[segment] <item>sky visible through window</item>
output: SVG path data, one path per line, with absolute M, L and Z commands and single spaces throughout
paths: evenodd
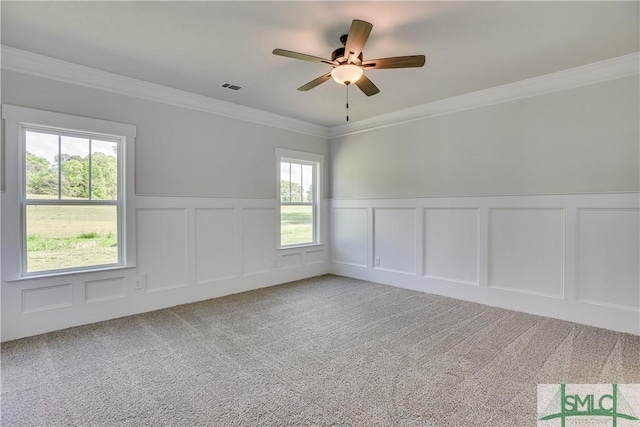
M 55 158 L 58 154 L 58 135 L 31 131 L 26 131 L 27 152 L 46 159 L 52 164 L 55 162 Z M 89 140 L 85 138 L 81 138 L 66 136 L 61 136 L 62 148 L 62 153 L 72 155 L 78 155 L 84 157 L 88 154 Z M 92 139 L 92 153 L 100 152 L 111 156 L 115 156 L 114 149 L 114 142 Z
M 298 163 L 292 163 L 283 161 L 281 164 L 281 181 L 290 181 L 295 184 L 298 184 L 302 190 L 302 200 L 293 200 L 291 201 L 307 202 L 307 196 L 312 191 L 313 181 L 313 167 L 310 165 L 305 165 Z

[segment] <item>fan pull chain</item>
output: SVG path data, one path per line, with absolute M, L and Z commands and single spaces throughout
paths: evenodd
M 347 89 L 346 100 L 346 121 L 349 122 L 349 85 L 347 83 L 346 87 Z

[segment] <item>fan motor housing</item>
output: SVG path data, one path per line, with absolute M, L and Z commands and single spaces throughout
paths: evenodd
M 341 63 L 346 61 L 345 53 L 345 49 L 344 47 L 336 49 L 332 52 L 331 56 L 331 60 L 334 61 Z M 363 59 L 363 55 L 361 51 L 358 57 L 358 58 L 361 63 Z M 345 59 L 343 61 L 339 60 L 341 59 Z

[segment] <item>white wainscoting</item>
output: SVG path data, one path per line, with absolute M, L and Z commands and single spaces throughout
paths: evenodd
M 640 257 L 638 240 L 640 219 L 640 211 L 636 209 L 578 209 L 577 279 L 580 284 L 577 295 L 580 301 L 591 303 L 638 310 L 640 306 L 640 290 L 638 286 L 638 279 L 640 275 L 639 261 Z
M 122 298 L 126 296 L 126 277 L 115 277 L 115 278 L 99 280 L 85 281 L 85 301 L 89 303 L 101 301 L 109 299 Z
M 521 292 L 557 297 L 563 297 L 563 238 L 564 232 L 563 209 L 517 208 L 489 208 L 488 247 L 488 286 Z
M 195 210 L 196 248 L 196 283 L 200 284 L 232 278 L 236 276 L 235 255 L 237 243 L 236 217 L 238 214 L 234 208 L 199 208 Z
M 415 275 L 416 269 L 416 208 L 373 208 L 373 215 L 374 261 L 374 269 L 382 270 L 404 274 Z
M 131 207 L 134 211 L 137 267 L 16 280 L 2 283 L 2 342 L 70 327 L 260 288 L 328 273 L 329 257 L 328 245 L 317 245 L 299 248 L 276 249 L 276 201 L 272 199 L 223 199 L 192 197 L 158 197 L 136 196 Z M 323 211 L 322 241 L 327 242 L 329 218 L 328 201 Z M 136 282 L 142 283 L 142 289 L 136 289 Z
M 188 281 L 187 274 L 187 214 L 186 209 L 165 209 L 145 208 L 136 210 L 137 250 L 138 273 L 146 275 L 146 291 L 151 292 L 187 286 Z
M 424 277 L 468 284 L 478 285 L 479 279 L 479 222 L 478 209 L 458 208 L 454 209 L 428 208 L 423 210 L 424 222 L 423 257 Z
M 274 267 L 274 258 L 273 250 L 276 246 L 276 236 L 274 232 L 274 226 L 276 219 L 276 210 L 274 206 L 262 208 L 245 208 L 243 211 L 243 246 L 244 250 L 243 263 L 243 271 L 244 275 L 253 275 L 267 273 Z
M 371 225 L 369 223 L 367 208 L 358 207 L 352 208 L 346 208 L 334 207 L 332 218 L 332 236 L 333 248 L 332 252 L 334 262 L 346 265 L 352 265 L 358 267 L 368 267 L 368 262 L 369 258 L 367 249 L 370 245 L 369 238 Z
M 333 200 L 331 206 L 333 212 L 332 273 L 456 298 L 640 335 L 640 196 L 636 193 L 613 194 L 467 197 L 399 199 Z
M 71 284 L 59 284 L 61 285 L 47 286 L 36 289 L 24 289 L 22 292 L 22 313 L 28 313 L 49 310 L 73 305 L 72 304 L 72 288 Z

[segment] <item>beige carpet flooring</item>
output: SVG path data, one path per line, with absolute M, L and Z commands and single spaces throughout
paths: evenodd
M 536 426 L 536 384 L 543 383 L 640 383 L 640 337 L 342 277 L 325 276 L 9 342 L 2 345 L 2 426 L 291 426 L 295 425 L 346 426 Z

